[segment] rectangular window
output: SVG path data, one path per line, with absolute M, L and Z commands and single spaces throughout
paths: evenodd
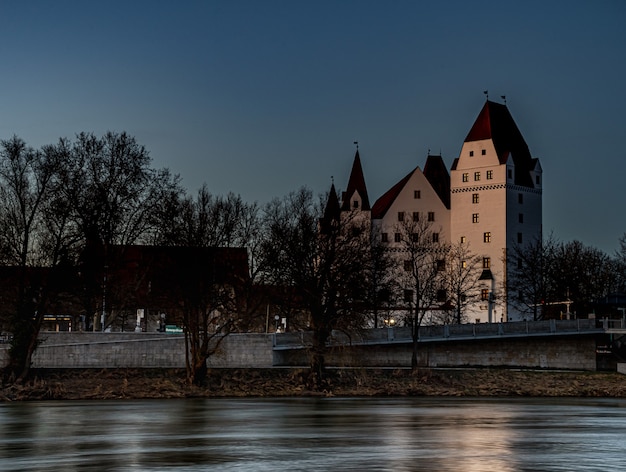
M 490 243 L 491 241 L 491 233 L 489 232 L 484 232 L 484 236 L 483 237 L 484 243 Z
M 486 155 L 486 150 L 484 149 L 481 150 L 481 155 Z
M 521 213 L 518 215 L 518 219 L 519 223 L 523 223 L 524 221 L 524 217 L 523 213 Z
M 421 197 L 421 191 L 419 190 L 414 190 L 414 199 L 420 199 Z
M 358 200 L 354 200 L 353 203 L 353 208 L 355 208 L 355 209 L 359 207 L 359 202 Z
M 413 271 L 412 270 L 412 263 L 410 260 L 406 260 L 403 265 L 404 267 L 404 271 L 409 272 Z
M 447 300 L 447 293 L 445 289 L 439 289 L 437 292 L 437 302 L 440 303 L 445 303 Z
M 484 288 L 482 289 L 481 290 L 481 300 L 485 301 L 489 300 L 489 289 Z
M 522 269 L 523 267 L 523 261 L 521 257 L 518 257 L 517 260 L 517 267 L 518 269 Z
M 517 240 L 518 244 L 522 244 L 523 240 L 523 238 L 522 233 L 517 233 Z
M 463 173 L 462 176 L 462 181 L 464 182 L 468 182 L 469 180 L 469 174 L 467 173 Z
M 432 242 L 434 243 L 438 243 L 439 241 L 439 233 L 433 233 L 432 236 Z
M 483 269 L 490 269 L 490 257 L 483 257 Z
M 478 213 L 474 213 L 473 215 L 472 213 L 472 223 L 478 223 L 479 221 L 479 215 Z
M 417 233 L 412 233 L 411 236 L 411 241 L 414 242 L 419 242 L 419 234 Z
M 428 221 L 430 222 L 434 222 L 435 220 L 435 213 L 433 212 L 428 212 Z
M 480 181 L 480 172 L 475 172 L 474 175 L 474 181 Z
M 404 212 L 398 212 L 398 220 L 399 222 L 403 222 L 404 220 Z
M 519 194 L 518 195 L 518 202 L 519 204 L 523 204 L 524 200 L 523 198 L 523 194 L 521 193 Z
M 382 232 L 381 238 L 382 242 L 388 242 L 388 233 L 384 232 L 383 234 Z
M 491 170 L 487 170 L 486 173 L 486 179 L 488 180 L 492 180 L 493 178 L 493 171 Z
M 469 156 L 472 157 L 474 156 L 474 151 L 469 151 Z
M 461 244 L 465 244 L 467 241 L 467 240 L 466 236 L 461 236 L 460 240 Z
M 414 213 L 413 211 L 412 217 L 414 222 L 415 222 L 419 221 L 419 212 L 415 211 Z
M 513 179 L 513 171 L 512 169 L 508 169 L 507 171 L 507 175 L 509 180 Z
M 472 203 L 474 204 L 478 204 L 479 202 L 479 194 L 477 193 L 473 193 L 472 196 Z
M 541 178 L 538 174 L 536 177 L 536 184 L 539 185 L 541 184 Z
M 462 269 L 466 269 L 467 267 L 467 261 L 463 260 L 465 261 L 462 261 L 461 265 Z
M 401 234 L 399 233 L 394 233 L 394 241 L 397 242 L 401 242 Z

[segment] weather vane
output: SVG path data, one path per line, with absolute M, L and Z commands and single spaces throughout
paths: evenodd
M 356 146 L 356 148 L 358 151 L 359 147 L 358 141 L 354 141 L 353 145 L 354 143 Z
M 483 92 L 486 97 L 487 101 L 488 99 L 488 90 L 484 90 Z
M 506 95 L 501 95 L 501 98 L 503 99 L 505 106 L 507 102 L 506 101 Z

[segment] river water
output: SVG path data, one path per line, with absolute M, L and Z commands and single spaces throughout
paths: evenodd
M 306 399 L 198 399 L 141 401 L 0 403 L 0 471 L 339 471 L 494 471 L 501 472 L 534 471 L 626 471 L 626 400 L 618 399 L 403 398 L 367 399 L 310 398 Z

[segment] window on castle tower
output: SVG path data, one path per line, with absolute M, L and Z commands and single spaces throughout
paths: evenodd
M 353 203 L 353 208 L 355 208 L 355 209 L 359 207 L 359 202 L 358 200 L 354 200 Z
M 469 155 L 471 158 L 474 154 L 474 151 L 472 150 L 473 151 L 469 151 Z
M 433 212 L 428 212 L 428 221 L 430 222 L 434 222 L 435 220 L 435 213 Z
M 394 241 L 397 242 L 401 242 L 401 234 L 399 233 L 394 233 Z
M 460 240 L 461 244 L 463 244 L 467 242 L 467 240 L 466 236 L 461 236 Z
M 403 222 L 404 220 L 404 212 L 398 212 L 398 220 L 399 222 Z
M 413 211 L 412 217 L 414 222 L 415 222 L 419 221 L 419 212 L 415 211 L 414 213 Z
M 489 180 L 493 179 L 493 171 L 491 170 L 487 170 L 486 173 L 486 179 Z
M 381 235 L 381 241 L 384 242 L 388 242 L 388 233 L 384 232 Z
M 483 257 L 483 269 L 490 269 L 490 257 Z
M 508 169 L 507 173 L 508 177 L 508 179 L 512 179 L 513 177 L 513 171 L 512 169 Z
M 517 233 L 517 240 L 518 244 L 522 244 L 523 240 L 523 238 L 522 233 Z
M 480 181 L 480 172 L 475 172 L 474 175 L 474 181 Z
M 432 233 L 432 242 L 434 243 L 438 243 L 439 241 L 439 233 Z
M 462 181 L 464 182 L 468 182 L 469 180 L 469 174 L 467 173 L 463 173 L 462 176 Z
M 479 215 L 478 213 L 474 213 L 472 216 L 472 223 L 478 223 L 479 221 Z
M 541 178 L 538 174 L 536 177 L 536 184 L 539 185 L 541 184 Z
M 416 199 L 420 199 L 421 197 L 421 191 L 419 190 L 414 190 L 414 198 Z
M 518 219 L 519 223 L 524 223 L 524 215 L 525 214 L 521 213 L 518 215 Z
M 481 290 L 481 300 L 485 301 L 489 299 L 489 290 L 490 289 L 484 288 L 482 289 Z
M 479 195 L 478 193 L 474 193 L 473 195 L 472 193 L 472 203 L 475 204 L 479 203 Z
M 486 243 L 490 243 L 491 241 L 491 232 L 484 232 L 483 239 L 484 242 Z
M 484 149 L 481 150 L 481 155 L 486 155 L 486 150 Z

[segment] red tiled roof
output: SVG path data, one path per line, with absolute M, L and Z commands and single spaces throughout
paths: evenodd
M 500 164 L 505 164 L 509 155 L 512 155 L 515 166 L 515 184 L 533 187 L 532 179 L 529 172 L 532 168 L 532 159 L 527 145 L 522 135 L 514 121 L 506 105 L 496 103 L 491 101 L 487 101 L 479 114 L 465 140 L 467 142 L 490 139 L 493 141 L 499 160 Z
M 415 168 L 401 180 L 377 200 L 372 208 L 372 219 L 382 219 L 404 187 L 417 168 Z
M 347 188 L 343 194 L 345 197 L 341 207 L 341 211 L 347 211 L 351 209 L 350 199 L 356 190 L 358 192 L 362 199 L 362 205 L 361 209 L 366 211 L 370 210 L 370 205 L 366 187 L 365 181 L 358 150 L 357 149 L 355 156 Z

